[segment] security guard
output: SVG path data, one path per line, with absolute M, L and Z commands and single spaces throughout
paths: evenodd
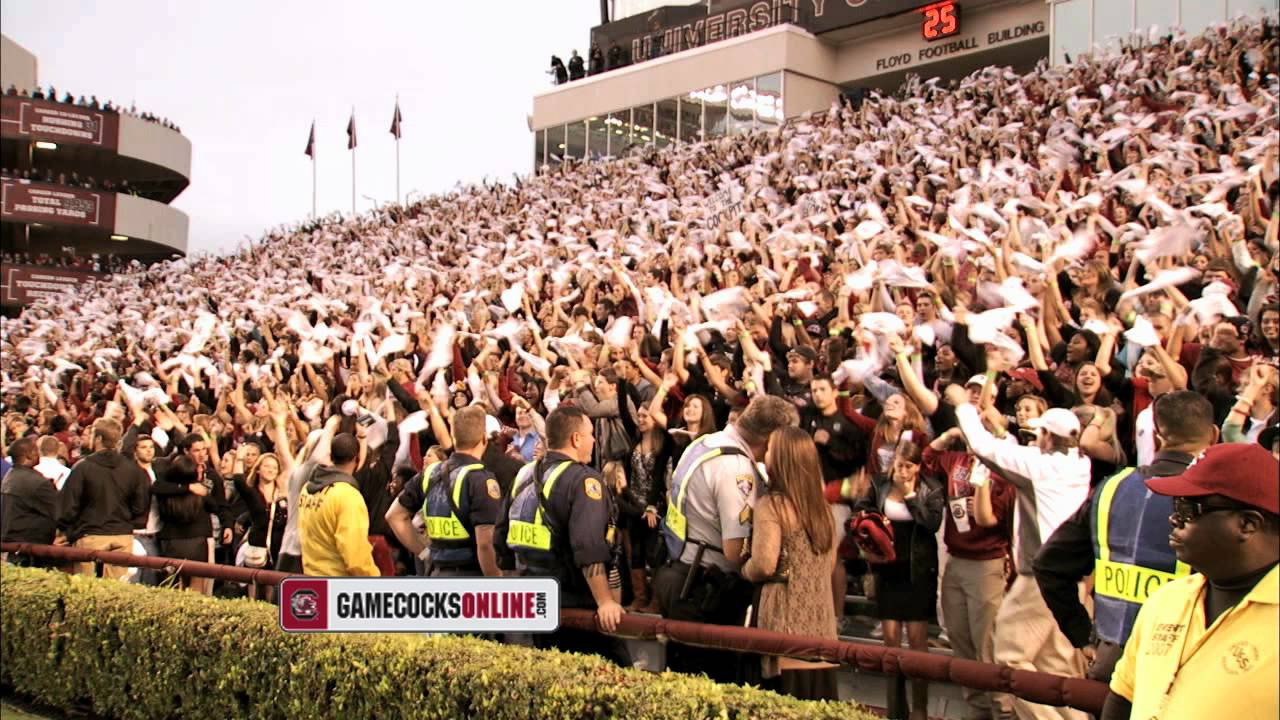
M 702 436 L 685 451 L 673 475 L 668 492 L 668 509 L 663 522 L 663 535 L 672 560 L 655 575 L 655 589 L 664 618 L 740 626 L 752 601 L 752 585 L 738 574 L 745 557 L 744 547 L 751 531 L 751 512 L 755 497 L 765 483 L 756 461 L 764 458 L 770 435 L 780 427 L 799 423 L 796 407 L 782 397 L 760 396 L 753 400 L 738 420 L 723 431 Z M 741 682 L 746 665 L 737 653 L 674 645 L 668 645 L 668 669 L 686 672 L 704 672 L 717 682 Z
M 430 576 L 500 576 L 494 549 L 494 526 L 501 510 L 502 492 L 498 481 L 478 459 L 483 455 L 487 442 L 485 431 L 486 414 L 478 405 L 460 409 L 454 417 L 452 435 L 455 451 L 446 462 L 429 464 L 421 474 L 408 483 L 385 514 L 388 523 L 402 544 L 430 564 Z M 412 516 L 422 511 L 426 533 L 426 539 L 413 527 Z
M 547 452 L 542 459 L 526 465 L 517 476 L 504 511 L 500 515 L 496 531 L 499 566 L 523 576 L 554 576 L 560 584 L 560 607 L 595 609 L 601 629 L 609 633 L 615 631 L 624 611 L 610 586 L 610 570 L 619 547 L 614 501 L 599 472 L 588 466 L 594 445 L 593 422 L 580 408 L 561 405 L 546 418 Z M 536 636 L 535 645 L 603 655 L 623 665 L 630 665 L 622 642 L 599 634 L 562 628 L 549 636 Z
M 1158 586 L 1191 572 L 1187 565 L 1178 561 L 1168 543 L 1168 519 L 1173 510 L 1172 499 L 1149 492 L 1144 480 L 1183 474 L 1196 455 L 1217 441 L 1218 430 L 1214 423 L 1212 406 L 1204 396 L 1191 390 L 1164 394 L 1156 402 L 1153 412 L 1157 434 L 1163 444 L 1152 465 L 1122 469 L 1099 486 L 1087 502 L 1044 543 L 1033 565 L 1040 590 L 1061 631 L 1077 649 L 1091 646 L 1090 616 L 1078 597 L 1078 582 L 1094 573 L 1094 657 L 1087 675 L 1092 679 L 1108 681 L 1132 629 L 1140 607 Z

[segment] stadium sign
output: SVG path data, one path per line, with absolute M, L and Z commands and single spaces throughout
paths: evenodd
M 0 277 L 0 295 L 5 305 L 14 304 L 26 305 L 40 298 L 57 296 L 82 284 L 103 277 L 100 273 L 64 268 L 42 267 L 38 266 L 6 264 Z
M 652 11 L 596 27 L 592 31 L 592 42 L 608 57 L 611 48 L 622 47 L 629 55 L 631 62 L 638 62 L 695 48 L 784 24 L 794 24 L 816 34 L 920 9 L 932 4 L 919 0 L 755 0 L 739 4 L 720 7 L 710 13 L 704 4 L 688 6 L 665 6 Z M 948 27 L 946 19 L 939 14 L 939 31 Z
M 115 229 L 115 195 L 111 193 L 102 193 L 53 184 L 37 183 L 15 180 L 0 181 L 0 217 L 7 221 L 28 222 L 84 226 L 109 230 Z
M 117 148 L 119 137 L 119 117 L 117 113 L 44 100 L 4 95 L 0 100 L 0 136 L 13 139 L 89 145 L 113 150 Z
M 1042 21 L 1035 21 L 984 33 L 978 33 L 942 42 L 924 44 L 917 47 L 874 58 L 874 72 L 867 68 L 866 76 L 925 64 L 948 57 L 958 55 L 1007 43 L 1032 39 L 1044 36 L 1047 32 L 1047 24 Z

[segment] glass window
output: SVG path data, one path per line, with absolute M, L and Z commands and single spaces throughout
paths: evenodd
M 535 169 L 545 164 L 546 160 L 545 152 L 546 150 L 546 135 L 547 131 L 543 129 L 534 132 L 535 141 L 534 164 Z
M 633 134 L 632 141 L 636 144 L 648 145 L 653 142 L 654 120 L 653 105 L 637 106 L 632 109 Z
M 581 121 L 566 124 L 566 143 L 565 158 L 583 159 L 586 145 L 586 127 L 585 122 Z
M 730 92 L 730 134 L 737 134 L 748 133 L 754 130 L 755 91 L 753 78 L 733 83 Z
M 565 140 L 566 134 L 566 130 L 565 126 L 558 126 L 547 129 L 547 152 L 548 164 L 557 165 L 561 163 L 565 157 L 566 147 Z
M 677 113 L 678 101 L 674 98 L 659 101 L 656 105 L 657 113 L 655 143 L 658 148 L 665 147 L 675 142 L 677 134 Z
M 680 99 L 679 142 L 690 143 L 699 142 L 702 138 L 702 97 L 694 92 Z
M 1189 35 L 1196 35 L 1201 33 L 1212 24 L 1223 19 L 1220 12 L 1221 8 L 1218 4 L 1207 3 L 1202 0 L 1181 0 L 1181 16 L 1180 23 Z
M 1053 63 L 1060 64 L 1076 58 L 1089 50 L 1091 40 L 1090 9 L 1091 0 L 1069 0 L 1052 6 L 1054 13 L 1054 47 Z
M 1153 25 L 1158 26 L 1160 34 L 1166 34 L 1177 22 L 1177 16 L 1178 8 L 1177 3 L 1166 0 L 1136 0 L 1136 29 L 1146 34 Z
M 608 127 L 602 118 L 594 116 L 588 119 L 588 159 L 599 160 L 609 154 L 608 141 Z
M 1125 38 L 1132 29 L 1133 13 L 1132 0 L 1106 0 L 1102 2 L 1095 2 L 1093 13 L 1093 44 L 1101 52 L 1118 52 L 1121 39 Z
M 783 119 L 781 73 L 775 73 L 756 78 L 756 112 L 757 126 L 763 129 L 779 126 Z
M 709 139 L 720 137 L 727 134 L 728 108 L 728 87 L 724 85 L 717 85 L 706 90 L 701 93 L 704 101 L 704 138 Z
M 614 158 L 622 155 L 630 144 L 630 110 L 623 111 L 609 114 L 606 120 L 609 136 L 609 155 Z

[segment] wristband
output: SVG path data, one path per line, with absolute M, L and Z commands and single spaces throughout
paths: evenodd
M 829 332 L 829 336 L 834 337 L 838 337 L 841 333 L 841 331 L 837 329 L 830 329 Z
M 799 319 L 793 319 L 793 324 L 798 327 L 802 327 L 803 325 L 803 320 Z
M 904 350 L 896 354 L 896 358 L 900 360 L 909 360 L 909 356 L 908 351 Z
M 989 370 L 985 373 L 985 377 L 987 382 L 991 382 L 995 381 L 996 377 L 996 372 Z
M 920 353 L 914 353 L 909 357 L 913 361 L 918 361 L 922 360 L 922 354 Z

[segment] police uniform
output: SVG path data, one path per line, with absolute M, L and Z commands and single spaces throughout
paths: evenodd
M 598 471 L 575 461 L 561 452 L 549 451 L 542 460 L 525 465 L 517 475 L 495 527 L 495 544 L 500 568 L 526 576 L 554 577 L 560 582 L 560 607 L 595 609 L 596 603 L 582 571 L 592 564 L 612 565 L 619 548 L 615 502 Z M 563 629 L 549 635 L 536 636 L 537 646 L 600 654 L 628 665 L 625 651 L 619 641 L 600 634 Z
M 1034 562 L 1035 575 L 1044 599 L 1063 633 L 1075 647 L 1084 647 L 1091 642 L 1091 627 L 1097 652 L 1088 674 L 1091 679 L 1107 682 L 1133 628 L 1139 609 L 1153 591 L 1167 582 L 1190 573 L 1189 567 L 1178 561 L 1168 543 L 1172 499 L 1149 492 L 1144 482 L 1146 478 L 1167 477 L 1183 474 L 1193 459 L 1190 454 L 1161 450 L 1151 465 L 1123 469 L 1103 482 L 1078 511 L 1055 531 L 1042 547 Z M 1094 574 L 1094 618 L 1092 622 L 1078 595 L 1077 583 L 1090 574 Z
M 733 426 L 726 430 L 701 437 L 686 449 L 673 475 L 668 492 L 668 507 L 663 523 L 663 536 L 672 560 L 655 575 L 655 589 L 664 618 L 740 626 L 752 601 L 753 586 L 739 575 L 739 567 L 725 558 L 721 546 L 724 539 L 748 539 L 751 531 L 751 512 L 757 492 L 764 481 L 747 445 Z M 739 681 L 744 664 L 739 654 L 670 644 L 668 648 L 668 669 L 689 672 L 705 672 L 719 682 Z
M 502 492 L 498 480 L 475 458 L 462 453 L 454 453 L 446 462 L 430 464 L 402 490 L 396 501 L 411 513 L 422 513 L 430 548 L 430 575 L 435 576 L 482 576 L 476 547 L 475 528 L 481 525 L 496 525 L 501 508 Z

